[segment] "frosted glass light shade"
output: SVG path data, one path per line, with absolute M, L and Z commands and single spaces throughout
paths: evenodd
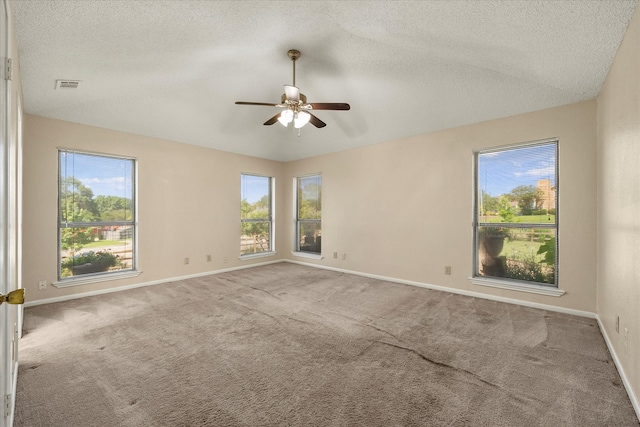
M 296 128 L 300 128 L 307 124 L 309 122 L 310 118 L 310 114 L 306 112 L 303 111 L 296 114 L 294 120 L 294 127 Z
M 278 120 L 282 125 L 286 127 L 293 119 L 294 114 L 292 110 L 286 110 L 283 111 L 278 119 Z

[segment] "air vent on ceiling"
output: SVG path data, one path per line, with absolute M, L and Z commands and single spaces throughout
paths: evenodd
M 77 89 L 80 82 L 79 80 L 56 80 L 56 89 Z

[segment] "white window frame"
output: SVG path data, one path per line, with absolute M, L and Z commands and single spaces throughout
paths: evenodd
M 559 202 L 559 141 L 556 137 L 549 139 L 527 142 L 474 151 L 473 156 L 473 217 L 472 221 L 473 235 L 473 273 L 469 280 L 476 285 L 526 292 L 559 297 L 566 293 L 558 288 L 559 278 Z M 555 144 L 555 223 L 551 224 L 526 223 L 508 224 L 501 224 L 501 227 L 516 229 L 521 228 L 545 228 L 555 230 L 556 235 L 554 284 L 545 284 L 537 282 L 531 282 L 505 278 L 479 275 L 478 254 L 479 227 L 495 227 L 496 223 L 479 222 L 479 175 L 479 156 L 483 154 L 496 153 L 517 149 L 546 145 Z
M 58 288 L 62 288 L 138 276 L 141 272 L 138 268 L 138 222 L 137 218 L 138 208 L 138 159 L 133 157 L 65 148 L 58 148 L 58 159 L 57 214 L 57 273 L 58 281 L 51 283 Z M 124 221 L 76 222 L 63 222 L 61 217 L 60 194 L 60 180 L 62 176 L 61 165 L 61 157 L 62 153 L 85 155 L 131 161 L 132 169 L 132 219 Z M 110 271 L 61 278 L 61 252 L 62 244 L 61 240 L 63 228 L 76 227 L 117 226 L 127 225 L 132 227 L 132 265 L 129 269 Z
M 294 226 L 293 235 L 294 239 L 293 246 L 294 250 L 291 252 L 294 256 L 311 259 L 319 260 L 323 259 L 322 253 L 322 249 L 318 252 L 303 251 L 299 249 L 301 240 L 300 235 L 300 226 L 304 223 L 316 223 L 320 224 L 320 230 L 322 230 L 322 211 L 320 211 L 321 219 L 299 219 L 299 202 L 300 204 L 298 189 L 300 180 L 316 177 L 320 178 L 321 188 L 322 188 L 322 173 L 314 173 L 312 174 L 301 175 L 293 178 L 293 210 Z
M 241 254 L 239 258 L 245 260 L 276 255 L 275 246 L 275 208 L 274 204 L 275 200 L 275 177 L 253 173 L 242 173 L 241 174 L 241 180 L 240 199 L 242 200 L 243 193 L 242 184 L 242 177 L 246 176 L 250 176 L 262 178 L 267 178 L 269 181 L 269 213 L 268 218 L 250 219 L 243 219 L 241 215 L 240 220 L 241 224 L 255 222 L 269 222 L 269 250 L 253 253 Z

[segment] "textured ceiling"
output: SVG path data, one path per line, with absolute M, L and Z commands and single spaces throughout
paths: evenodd
M 363 1 L 109 1 L 13 0 L 25 100 L 27 113 L 266 158 L 288 161 L 590 99 L 597 96 L 638 1 Z M 296 131 L 277 124 L 263 127 L 262 123 L 279 111 L 275 107 L 237 106 L 234 101 L 279 102 L 285 84 L 292 84 L 292 66 L 286 52 L 293 47 L 303 52 L 297 64 L 296 83 L 311 102 L 349 102 L 351 111 L 316 111 L 316 115 L 328 124 L 321 130 L 307 124 L 298 136 Z M 55 89 L 56 79 L 81 79 L 78 90 Z

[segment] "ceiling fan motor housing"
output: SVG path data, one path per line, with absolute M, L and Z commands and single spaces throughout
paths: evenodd
M 307 104 L 307 99 L 305 95 L 301 93 L 299 95 L 300 103 L 303 104 Z M 286 94 L 282 94 L 281 97 L 281 104 L 283 104 L 284 105 L 288 98 L 287 99 Z

